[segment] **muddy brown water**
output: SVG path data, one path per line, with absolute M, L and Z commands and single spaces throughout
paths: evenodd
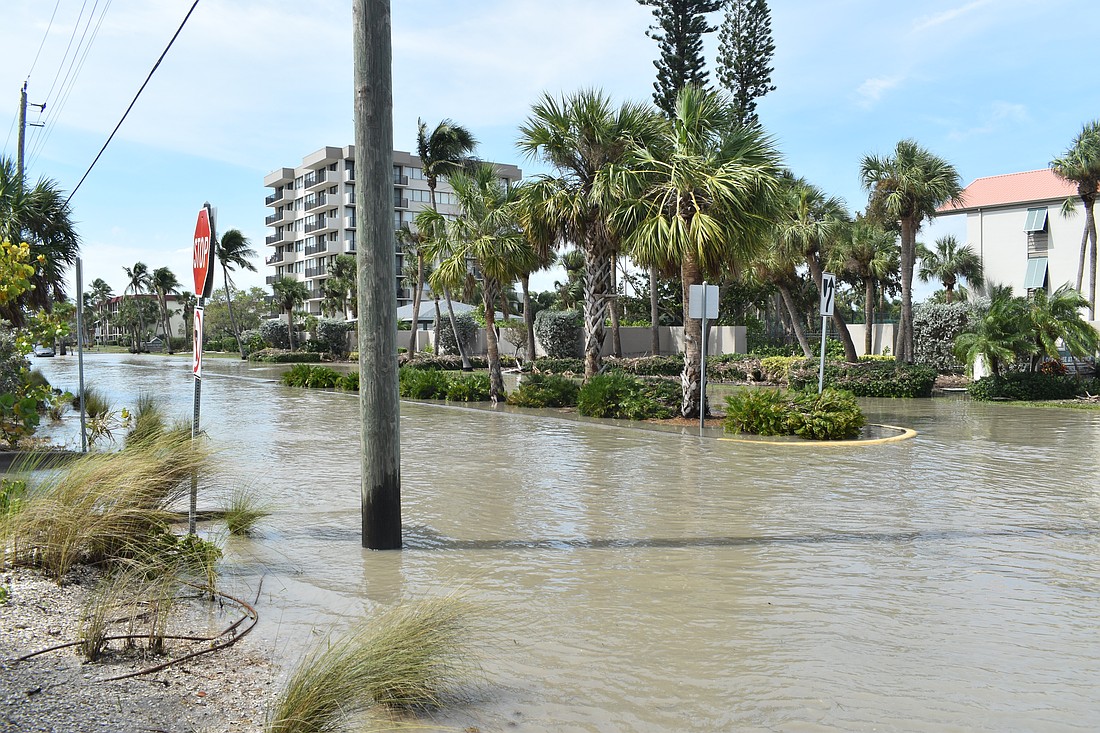
M 255 538 L 228 540 L 225 585 L 259 601 L 261 632 L 291 659 L 329 630 L 341 629 L 380 606 L 460 588 L 492 632 L 482 661 L 486 677 L 466 700 L 436 714 L 438 723 L 460 729 L 543 731 L 1095 730 L 1100 719 L 1100 413 L 980 404 L 962 398 L 860 401 L 872 421 L 915 428 L 918 437 L 894 444 L 854 447 L 795 447 L 726 443 L 690 430 L 661 432 L 526 413 L 401 403 L 405 550 L 374 553 L 361 549 L 356 395 L 286 388 L 273 381 L 282 369 L 207 358 L 201 422 L 218 448 L 221 488 L 238 483 L 259 488 L 277 508 Z M 172 414 L 191 414 L 190 360 L 90 354 L 86 376 L 123 407 L 144 390 L 164 397 Z M 76 358 L 35 360 L 55 385 L 75 389 Z

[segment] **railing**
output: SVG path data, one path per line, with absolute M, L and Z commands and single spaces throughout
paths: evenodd
M 305 273 L 305 278 L 310 278 L 317 277 L 325 275 L 327 271 L 323 265 L 318 267 L 306 268 Z
M 269 285 L 273 284 L 277 279 L 278 276 L 270 275 L 265 277 L 265 283 Z
M 326 181 L 326 170 L 319 170 L 304 177 L 304 187 L 309 188 L 322 183 Z
M 282 262 L 284 259 L 284 252 L 279 252 L 269 257 L 265 260 L 265 264 L 268 265 L 276 264 Z
M 284 218 L 284 212 L 280 211 L 272 215 L 265 217 L 265 225 L 272 225 L 280 221 Z
M 409 182 L 409 179 L 407 175 L 394 174 L 393 179 L 394 185 L 403 186 L 408 186 Z
M 356 229 L 356 219 L 355 215 L 350 217 L 345 217 L 345 228 L 352 229 Z
M 285 233 L 278 233 L 276 234 L 267 236 L 265 239 L 265 243 L 269 245 L 277 243 L 283 241 L 285 237 Z
M 402 198 L 394 197 L 394 209 L 409 209 L 409 198 Z
M 308 290 L 310 299 L 320 299 L 325 297 L 322 289 L 316 288 Z
M 344 175 L 345 181 L 350 182 L 355 182 L 355 175 L 354 164 L 350 169 L 345 167 Z
M 326 201 L 326 194 L 321 193 L 316 195 L 312 198 L 307 198 L 305 204 L 305 210 L 310 211 L 324 205 Z
M 321 216 L 316 222 L 307 223 L 303 231 L 307 234 L 327 227 L 325 217 Z
M 283 198 L 284 192 L 282 191 L 278 191 L 268 196 L 265 199 L 265 205 L 271 205 Z
M 327 252 L 328 248 L 328 242 L 318 243 L 319 244 L 310 245 L 305 248 L 304 253 L 307 256 Z

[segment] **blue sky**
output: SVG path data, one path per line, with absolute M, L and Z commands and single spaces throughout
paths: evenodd
M 759 112 L 792 170 L 860 210 L 867 200 L 857 178 L 862 155 L 889 152 L 900 138 L 915 139 L 956 166 L 965 184 L 978 177 L 1042 168 L 1064 150 L 1085 121 L 1099 116 L 1100 87 L 1092 60 L 1083 68 L 1074 59 L 1091 59 L 1100 9 L 1066 0 L 927 0 L 917 3 L 886 3 L 876 0 L 774 0 L 775 90 L 761 101 Z M 239 227 L 266 256 L 262 176 L 325 145 L 346 145 L 353 138 L 351 0 L 203 0 L 107 150 L 72 201 L 83 242 L 86 283 L 99 276 L 121 291 L 124 265 L 169 266 L 184 283 L 190 283 L 190 242 L 197 210 L 207 199 L 219 209 L 219 228 Z M 395 147 L 413 149 L 418 116 L 432 123 L 446 116 L 469 127 L 481 141 L 480 157 L 518 164 L 527 173 L 544 172 L 538 164 L 521 158 L 514 148 L 517 129 L 539 95 L 599 86 L 618 100 L 650 100 L 656 44 L 645 35 L 651 12 L 633 0 L 392 0 Z M 79 181 L 187 11 L 193 0 L 5 0 L 0 11 L 0 127 L 5 155 L 15 156 L 19 89 L 29 73 L 29 101 L 48 103 L 45 115 L 31 107 L 28 119 L 46 126 L 28 129 L 28 177 L 53 177 L 68 192 Z M 946 232 L 966 236 L 960 217 L 925 227 L 920 238 L 929 242 Z M 265 271 L 260 272 L 239 277 L 239 285 L 261 285 Z M 78 46 L 75 83 L 62 84 Z M 707 63 L 714 68 L 716 33 L 707 40 Z M 548 288 L 554 276 L 535 279 L 536 288 Z

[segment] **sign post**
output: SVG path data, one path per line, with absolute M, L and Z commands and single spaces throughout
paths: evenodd
M 213 282 L 213 268 L 210 263 L 215 240 L 215 213 L 208 201 L 199 211 L 193 241 L 193 268 L 195 291 L 197 302 L 194 313 L 193 354 L 194 393 L 192 431 L 191 436 L 193 445 L 198 438 L 200 430 L 201 372 L 203 344 L 202 339 L 205 298 L 209 295 Z M 194 535 L 196 531 L 197 499 L 198 480 L 197 473 L 193 471 L 191 477 L 189 516 L 189 534 Z
M 819 394 L 823 392 L 824 371 L 828 320 L 833 314 L 836 286 L 834 273 L 822 273 L 819 309 L 822 317 L 819 377 Z
M 719 295 L 719 289 L 717 285 L 709 285 L 705 282 L 700 285 L 689 285 L 689 317 L 701 319 L 700 393 L 700 428 L 704 427 L 707 410 L 706 393 L 706 369 L 708 325 L 708 319 L 717 319 L 718 315 Z

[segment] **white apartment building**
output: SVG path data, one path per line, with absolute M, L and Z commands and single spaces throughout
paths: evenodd
M 341 148 L 327 146 L 304 157 L 299 167 L 276 169 L 264 177 L 264 187 L 274 190 L 264 200 L 275 211 L 264 220 L 275 232 L 266 237 L 266 245 L 274 249 L 264 262 L 275 271 L 265 280 L 270 285 L 279 276 L 289 276 L 306 283 L 310 296 L 306 306 L 311 314 L 320 314 L 324 282 L 328 275 L 329 266 L 339 254 L 354 254 L 356 250 L 355 173 L 355 152 L 353 144 Z M 393 223 L 395 231 L 405 223 L 415 230 L 414 219 L 417 212 L 430 207 L 429 192 L 419 157 L 403 151 L 393 151 Z M 441 176 L 436 187 L 436 199 L 441 214 L 452 217 L 456 211 L 453 191 Z M 395 252 L 397 305 L 401 306 L 412 301 L 412 290 L 402 283 L 403 258 L 399 246 Z M 510 185 L 518 183 L 522 176 L 520 169 L 513 165 L 494 164 L 499 176 Z

